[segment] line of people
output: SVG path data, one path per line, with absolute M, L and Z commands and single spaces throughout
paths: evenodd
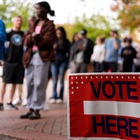
M 91 57 L 91 63 L 92 63 L 94 68 L 94 72 L 140 72 L 139 65 L 140 67 L 140 62 L 139 64 L 140 58 L 140 48 L 137 43 L 134 43 L 131 36 L 127 36 L 122 39 L 122 42 L 119 38 L 118 31 L 116 30 L 112 30 L 110 34 L 111 37 L 106 39 L 104 39 L 106 38 L 101 36 L 96 39 L 96 44 L 93 49 L 93 53 Z
M 88 67 L 91 62 L 93 64 L 94 72 L 131 72 L 134 64 L 134 69 L 140 70 L 140 50 L 137 46 L 137 51 L 133 46 L 132 38 L 127 37 L 121 42 L 117 30 L 112 30 L 110 34 L 110 38 L 106 38 L 102 36 L 97 37 L 95 47 L 93 42 L 88 36 L 87 29 L 83 29 L 78 33 L 74 34 L 72 43 L 68 40 L 66 32 L 63 27 L 58 27 L 56 30 L 54 23 L 47 18 L 47 15 L 54 16 L 55 13 L 47 2 L 40 2 L 34 5 L 36 12 L 37 18 L 33 17 L 29 20 L 29 29 L 25 32 L 21 31 L 22 23 L 22 16 L 17 16 L 13 18 L 13 27 L 7 34 L 5 31 L 5 27 L 4 23 L 0 20 L 0 61 L 3 66 L 3 82 L 1 86 L 0 99 L 0 110 L 4 110 L 6 108 L 13 109 L 18 109 L 18 107 L 13 104 L 13 99 L 15 92 L 17 84 L 23 85 L 24 75 L 26 79 L 27 89 L 27 105 L 26 105 L 28 109 L 27 113 L 20 116 L 21 119 L 37 119 L 41 118 L 40 112 L 43 108 L 45 103 L 46 89 L 49 78 L 52 77 L 53 85 L 53 94 L 50 99 L 50 103 L 63 103 L 64 97 L 64 83 L 66 70 L 69 69 L 71 73 L 84 73 L 88 72 Z M 4 107 L 3 102 L 7 84 L 11 84 L 10 95 L 7 101 L 6 107 Z M 60 88 L 59 92 L 57 92 L 58 78 L 60 81 Z M 18 99 L 20 100 L 22 95 L 20 93 Z
M 70 69 L 71 73 L 79 73 L 88 72 L 88 66 L 91 62 L 93 70 L 92 72 L 140 72 L 140 48 L 138 44 L 133 41 L 131 36 L 127 36 L 122 39 L 123 40 L 119 39 L 119 35 L 117 30 L 111 30 L 109 39 L 103 36 L 100 36 L 96 38 L 95 44 L 94 46 L 93 41 L 87 38 L 87 32 L 85 29 L 81 30 L 80 34 L 74 34 L 75 41 L 74 42 L 71 48 L 70 63 Z

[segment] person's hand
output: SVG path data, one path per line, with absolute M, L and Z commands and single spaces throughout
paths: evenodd
M 57 44 L 54 44 L 53 47 L 55 49 L 57 49 Z
M 32 34 L 32 38 L 34 38 L 37 34 L 38 33 L 34 32 Z
M 4 61 L 1 60 L 0 63 L 0 64 L 3 68 L 4 64 Z
M 80 42 L 77 46 L 78 49 L 81 50 L 85 50 L 84 42 Z
M 35 32 L 33 32 L 32 35 L 33 40 L 39 39 L 38 38 L 39 34 L 38 34 Z

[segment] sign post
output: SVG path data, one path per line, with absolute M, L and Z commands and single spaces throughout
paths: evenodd
M 84 140 L 140 140 L 140 75 L 136 74 L 121 74 L 115 73 L 117 74 L 108 73 L 104 74 L 100 73 L 101 74 L 84 74 L 72 75 L 74 74 L 69 75 L 69 108 L 68 110 L 69 114 L 68 119 L 69 125 L 69 132 L 68 139 L 84 138 Z

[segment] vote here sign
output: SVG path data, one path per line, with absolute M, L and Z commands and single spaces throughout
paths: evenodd
M 69 78 L 69 135 L 70 138 L 80 138 L 96 140 L 140 140 L 140 75 L 136 74 L 113 74 L 92 74 L 70 75 Z

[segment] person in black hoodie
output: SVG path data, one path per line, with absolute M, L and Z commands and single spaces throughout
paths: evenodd
M 92 40 L 88 38 L 87 37 L 87 31 L 84 29 L 83 28 L 80 32 L 80 36 L 79 34 L 80 39 L 76 42 L 75 43 L 72 47 L 71 50 L 72 54 L 71 52 L 71 63 L 70 65 L 71 69 L 71 73 L 84 73 L 88 71 L 88 64 L 90 63 L 90 59 L 93 52 L 93 48 L 94 44 Z
M 126 41 L 126 47 L 122 49 L 121 56 L 124 60 L 123 63 L 123 72 L 132 72 L 133 59 L 136 58 L 136 50 L 132 47 L 131 43 L 132 45 L 132 39 L 131 38 L 127 38 Z
M 62 103 L 63 101 L 64 84 L 64 76 L 66 71 L 68 67 L 69 58 L 70 54 L 70 43 L 68 39 L 67 38 L 65 30 L 63 27 L 59 27 L 56 29 L 56 33 L 57 39 L 54 44 L 53 46 L 55 53 L 55 58 L 51 65 L 51 71 L 53 82 L 53 95 L 50 99 L 50 103 Z M 60 88 L 59 97 L 57 94 L 57 90 L 58 74 L 60 77 Z

